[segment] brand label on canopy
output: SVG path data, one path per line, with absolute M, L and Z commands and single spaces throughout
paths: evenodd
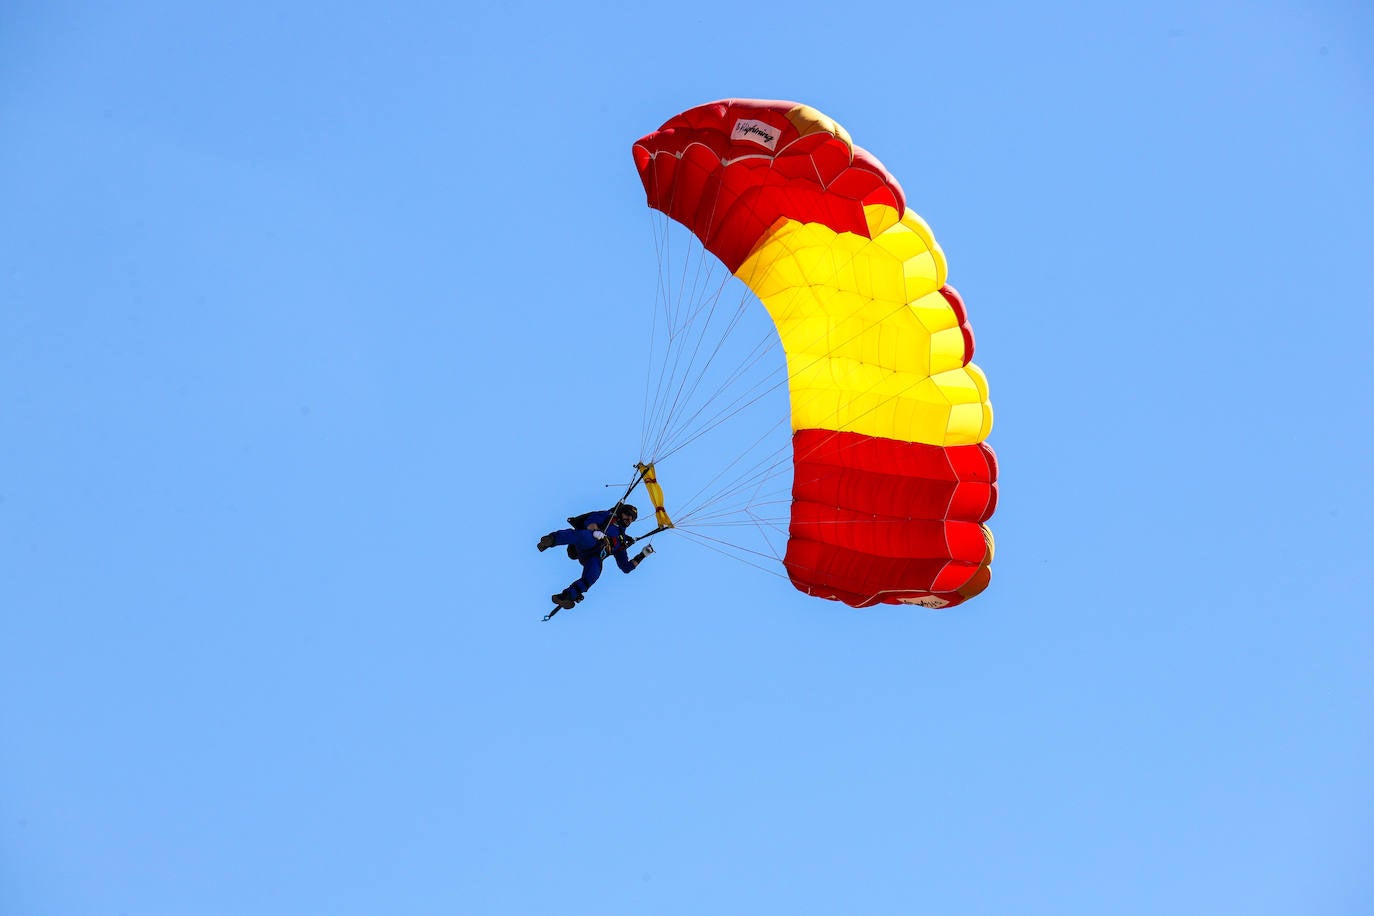
M 776 149 L 776 145 L 780 137 L 780 130 L 762 121 L 751 119 L 740 119 L 735 122 L 731 135 L 731 141 L 747 140 L 762 145 L 771 151 Z

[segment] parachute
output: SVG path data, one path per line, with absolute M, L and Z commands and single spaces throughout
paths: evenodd
M 803 593 L 861 607 L 884 603 L 942 608 L 956 606 L 983 591 L 989 582 L 995 542 L 986 525 L 997 503 L 997 458 L 985 441 L 993 424 L 986 377 L 971 360 L 975 345 L 963 301 L 946 282 L 946 260 L 924 220 L 908 209 L 898 181 L 835 122 L 810 106 L 784 101 L 730 99 L 699 106 L 675 116 L 633 145 L 633 157 L 650 206 L 684 226 L 764 303 L 785 352 L 791 418 L 791 505 L 784 565 L 792 584 Z

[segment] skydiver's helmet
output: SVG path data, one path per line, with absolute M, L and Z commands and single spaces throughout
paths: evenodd
M 617 512 L 615 520 L 623 529 L 638 519 L 638 511 L 635 506 L 628 504 L 621 504 Z

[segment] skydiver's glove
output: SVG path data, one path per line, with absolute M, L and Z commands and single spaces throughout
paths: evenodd
M 595 540 L 600 541 L 605 539 L 606 535 L 602 531 L 598 530 L 593 530 L 592 533 Z
M 655 552 L 655 550 L 652 544 L 646 544 L 644 548 L 633 558 L 636 565 L 643 561 L 647 556 Z

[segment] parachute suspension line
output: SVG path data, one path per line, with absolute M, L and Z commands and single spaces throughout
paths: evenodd
M 652 449 L 641 449 L 652 458 L 658 458 L 677 433 L 683 404 L 695 395 L 711 364 L 743 314 L 748 300 L 743 296 L 724 334 L 719 334 L 716 347 L 700 372 L 693 371 L 703 343 L 711 329 L 721 295 L 730 278 L 726 273 L 709 296 L 703 293 L 720 265 L 694 236 L 689 236 L 689 255 L 684 261 L 677 303 L 665 301 L 665 310 L 670 324 L 668 344 L 661 380 L 666 373 L 671 359 L 672 372 L 668 376 L 668 394 L 664 395 L 662 382 L 655 396 L 655 409 L 649 412 L 645 431 L 660 430 Z M 663 258 L 671 240 L 673 221 L 664 213 L 658 219 L 656 238 L 664 240 L 658 245 L 660 278 L 665 277 L 667 265 Z M 682 358 L 687 350 L 686 342 L 675 348 L 678 336 L 694 324 L 700 329 L 687 366 L 682 367 Z M 696 261 L 695 277 L 689 297 L 686 279 L 692 259 Z M 684 305 L 695 303 L 686 318 L 679 324 Z M 706 323 L 698 323 L 701 312 L 709 307 Z M 713 202 L 712 218 L 719 200 Z M 694 377 L 695 381 L 687 388 L 687 381 Z M 643 440 L 647 447 L 648 434 Z M 666 291 L 667 283 L 660 283 Z
M 658 300 L 664 312 L 665 322 L 664 362 L 660 369 L 659 381 L 654 396 L 652 409 L 646 408 L 644 434 L 642 441 L 641 454 L 653 458 L 658 446 L 648 449 L 649 437 L 656 431 L 662 432 L 661 415 L 669 400 L 663 393 L 672 380 L 667 374 L 676 339 L 689 322 L 682 320 L 682 307 L 687 301 L 696 301 L 699 295 L 695 292 L 690 300 L 684 292 L 693 254 L 693 246 L 688 244 L 686 256 L 682 260 L 682 274 L 677 280 L 677 294 L 672 293 L 674 279 L 670 275 L 670 267 L 675 261 L 671 258 L 673 235 L 671 231 L 672 221 L 664 214 L 657 214 L 651 210 L 649 215 L 658 257 Z M 710 264 L 701 257 L 697 262 L 694 290 L 700 289 L 703 283 L 703 269 L 711 270 Z M 651 352 L 657 353 L 656 342 Z M 674 362 L 674 378 L 678 363 Z
M 696 361 L 715 314 L 715 307 L 723 290 L 723 285 L 710 296 L 711 308 L 707 320 L 697 325 L 698 330 L 695 334 L 695 343 L 684 367 L 683 360 L 688 350 L 688 343 L 684 343 L 672 353 L 672 366 L 667 393 L 663 397 L 657 425 L 660 431 L 654 450 L 655 458 L 662 451 L 664 440 L 669 437 L 682 412 L 684 401 L 689 398 L 699 384 L 705 369 L 698 373 L 694 372 Z M 689 390 L 689 383 L 695 374 L 697 380 Z M 668 362 L 665 356 L 665 369 Z
M 671 223 L 666 216 L 649 210 L 651 234 L 654 240 L 657 258 L 656 301 L 653 313 L 653 330 L 650 343 L 650 354 L 659 352 L 658 332 L 658 316 L 661 307 L 664 320 L 664 339 L 663 346 L 665 354 L 671 354 L 675 339 L 680 330 L 679 308 L 683 298 L 681 294 L 675 295 L 671 292 L 673 282 L 668 266 L 673 263 Z M 664 378 L 668 365 L 666 355 L 651 402 L 650 397 L 650 379 L 653 368 L 652 359 L 646 372 L 645 399 L 640 454 L 653 456 L 648 447 L 650 438 L 660 427 L 657 421 L 663 390 L 668 381 Z M 682 280 L 678 283 L 685 282 L 688 265 L 684 260 Z
M 765 383 L 767 379 L 761 381 L 724 407 L 707 422 L 684 438 L 675 442 L 670 450 L 664 452 L 663 458 L 673 454 L 714 430 L 778 390 L 788 380 L 785 375 L 782 379 L 759 391 L 758 386 Z
M 739 524 L 736 520 L 742 512 L 748 514 L 751 519 L 760 520 L 755 510 L 765 506 L 791 506 L 791 491 L 785 487 L 764 488 L 778 474 L 774 473 L 768 477 L 754 481 L 752 486 L 739 486 L 728 492 L 724 492 L 709 502 L 693 507 L 683 515 L 683 524 L 695 526 L 735 527 Z M 785 513 L 766 520 L 770 523 L 786 526 L 790 520 Z
M 759 539 L 767 548 L 767 553 L 745 547 L 736 537 L 729 539 L 733 547 L 763 556 L 767 555 L 781 562 L 782 552 L 774 541 L 780 540 L 785 544 L 791 520 L 786 514 L 767 514 L 759 510 L 764 506 L 778 504 L 751 501 L 741 508 L 733 508 L 716 516 L 699 517 L 687 526 L 687 531 L 699 533 L 702 528 L 728 529 L 752 528 Z M 790 505 L 790 498 L 783 503 Z
M 718 402 L 726 391 L 736 387 L 771 354 L 781 348 L 775 328 L 769 325 L 760 338 L 709 396 L 701 399 L 699 407 L 670 433 L 665 433 L 658 456 L 667 457 L 712 431 L 771 393 L 777 391 L 787 379 L 785 359 L 741 392 L 734 400 L 720 408 L 704 421 L 699 420 L 703 413 Z M 742 292 L 739 304 L 724 336 L 718 342 L 707 365 L 714 361 L 730 333 L 734 331 L 745 314 L 760 304 L 751 291 L 746 288 Z
M 779 419 L 752 444 L 743 450 L 684 504 L 684 508 L 679 512 L 679 526 L 700 527 L 750 527 L 756 531 L 760 540 L 768 547 L 769 554 L 750 550 L 760 556 L 768 556 L 780 563 L 782 559 L 781 551 L 774 540 L 786 538 L 788 523 L 786 515 L 763 516 L 757 511 L 764 506 L 790 505 L 790 494 L 785 491 L 762 492 L 765 485 L 790 466 L 787 447 L 776 448 L 739 473 L 735 479 L 702 502 L 697 502 L 702 494 L 716 484 L 759 448 L 784 421 L 785 417 Z M 735 549 L 749 550 L 741 544 L 732 544 Z M 728 508 L 719 509 L 723 502 L 729 502 Z
M 650 210 L 650 219 L 658 260 L 657 284 L 650 352 L 655 355 L 659 350 L 658 333 L 658 316 L 661 308 L 664 320 L 664 353 L 670 353 L 678 330 L 677 316 L 673 313 L 678 300 L 670 293 L 671 279 L 667 274 L 666 265 L 670 264 L 672 239 L 667 222 L 661 223 L 663 231 L 659 232 L 660 224 L 654 218 L 654 213 Z M 646 372 L 644 421 L 641 439 L 641 455 L 646 454 L 650 436 L 659 428 L 655 419 L 666 382 L 664 375 L 667 368 L 667 359 L 660 368 L 659 377 L 651 402 L 649 380 L 653 367 L 652 359 Z
M 785 421 L 785 417 L 779 419 L 752 444 L 740 452 L 713 477 L 684 503 L 685 508 L 679 515 L 684 520 L 688 520 L 704 510 L 713 509 L 723 501 L 752 486 L 760 487 L 789 466 L 787 457 L 788 447 L 784 446 L 765 454 L 753 465 L 707 498 L 702 499 L 702 494 L 715 485 L 774 433 L 777 428 Z
M 722 351 L 726 341 L 738 326 L 748 307 L 747 297 L 742 297 L 733 314 L 729 319 L 724 332 L 717 336 L 716 344 L 699 372 L 692 372 L 709 328 L 710 321 L 714 319 L 716 302 L 712 302 L 712 311 L 697 340 L 685 377 L 695 377 L 689 386 L 679 389 L 677 398 L 674 403 L 672 413 L 676 417 L 680 417 L 679 405 L 685 410 L 692 401 L 713 364 Z M 741 367 L 737 367 L 729 375 L 693 414 L 680 422 L 679 427 L 686 428 L 696 418 L 710 401 L 730 386 L 733 380 L 738 377 Z M 715 295 L 717 302 L 724 285 Z
M 658 232 L 654 230 L 653 235 L 659 267 L 656 278 L 655 306 L 652 313 L 649 353 L 656 353 L 658 348 L 659 318 L 659 304 L 666 302 L 666 294 L 664 288 L 662 266 L 665 262 L 665 248 L 669 243 L 666 238 L 661 238 Z M 641 434 L 640 454 L 645 455 L 650 433 L 650 386 L 653 370 L 653 360 L 646 364 Z M 671 329 L 670 321 L 665 314 L 665 335 L 669 334 Z M 657 230 L 657 225 L 652 218 L 651 210 L 651 229 Z
M 713 392 L 703 399 L 700 407 L 688 414 L 691 406 L 718 357 L 748 309 L 748 299 L 742 296 L 722 331 L 713 330 L 713 324 L 717 316 L 721 295 L 728 280 L 728 275 L 715 292 L 710 304 L 711 308 L 705 320 L 696 325 L 699 329 L 687 366 L 683 371 L 681 384 L 676 386 L 666 422 L 657 449 L 666 454 L 677 449 L 671 444 L 683 435 L 704 409 L 726 390 L 738 374 L 738 369 L 720 383 Z M 715 344 L 703 364 L 697 368 L 703 345 L 709 336 L 715 338 Z
M 705 419 L 701 419 L 703 413 L 723 398 L 726 392 L 743 384 L 742 380 L 759 366 L 778 346 L 777 334 L 770 328 L 710 395 L 702 399 L 696 410 L 682 422 L 664 444 L 664 456 L 670 455 L 721 425 L 771 392 L 777 390 L 786 378 L 783 364 L 771 370 L 744 390 L 733 400 Z M 782 379 L 772 384 L 767 384 L 780 374 Z M 762 385 L 768 386 L 760 391 Z
M 658 462 L 758 400 L 758 389 L 776 390 L 786 378 L 785 361 L 780 359 L 763 383 L 750 378 L 781 343 L 771 322 L 752 346 L 745 340 L 735 350 L 748 349 L 735 366 L 720 357 L 731 338 L 738 338 L 745 315 L 765 316 L 751 290 L 742 286 L 734 309 L 725 310 L 723 290 L 733 277 L 727 273 L 717 282 L 713 273 L 721 267 L 702 246 L 690 246 L 700 259 L 676 276 L 676 265 L 659 265 L 659 306 L 662 310 L 662 328 L 655 309 L 653 353 L 663 352 L 656 391 L 648 391 L 654 382 L 652 368 L 646 380 L 646 422 L 642 454 Z M 755 554 L 780 561 L 779 549 L 769 538 L 785 537 L 786 520 L 773 511 L 766 518 L 744 506 L 750 517 L 740 521 L 741 511 L 719 517 L 731 520 L 735 526 L 747 525 L 757 530 L 771 552 Z M 762 504 L 759 494 L 768 475 L 759 475 L 757 465 L 724 495 L 744 494 L 744 503 Z M 745 384 L 745 392 L 701 425 L 702 417 L 719 404 L 725 392 L 738 389 Z M 669 220 L 662 216 L 664 232 L 655 235 L 661 258 L 672 247 Z M 709 527 L 717 515 L 709 503 L 696 510 Z M 787 419 L 783 410 L 759 440 L 763 441 Z M 700 396 L 721 373 L 726 376 L 696 409 Z M 757 449 L 757 441 L 730 463 L 735 467 Z M 779 468 L 776 449 L 759 464 Z M 681 297 L 696 296 L 695 304 L 684 307 Z M 651 438 L 655 427 L 660 431 L 657 440 Z M 716 494 L 711 502 L 719 502 L 723 495 Z
M 730 559 L 740 562 L 778 578 L 787 581 L 789 577 L 775 568 L 757 563 L 736 554 L 736 552 L 751 554 L 768 561 L 777 561 L 775 557 L 693 531 L 679 528 L 680 532 L 689 539 Z
M 667 275 L 669 263 L 665 254 L 671 243 L 671 221 L 660 215 L 662 231 L 655 234 L 659 255 L 659 294 L 667 325 L 658 385 L 654 394 L 652 408 L 646 408 L 645 433 L 641 453 L 653 456 L 660 446 L 648 447 L 650 436 L 657 430 L 660 440 L 669 420 L 665 416 L 674 401 L 674 394 L 685 383 L 677 379 L 680 371 L 686 376 L 680 362 L 687 346 L 679 342 L 682 335 L 692 324 L 701 308 L 718 297 L 726 281 L 719 282 L 714 298 L 701 291 L 707 287 L 715 268 L 705 257 L 704 248 L 696 258 L 692 258 L 695 246 L 688 244 L 688 258 L 684 260 L 682 276 L 677 285 L 678 295 L 671 294 L 672 282 Z M 686 280 L 692 259 L 698 263 L 689 300 Z M 698 306 L 683 320 L 683 303 L 687 301 L 696 301 Z M 658 353 L 658 345 L 655 340 L 652 352 Z M 661 225 L 656 223 L 655 230 Z
M 723 311 L 720 307 L 723 292 L 732 277 L 728 274 L 709 286 L 699 279 L 689 286 L 685 278 L 691 266 L 684 266 L 684 279 L 675 285 L 683 296 L 692 295 L 699 300 L 679 326 L 678 321 L 685 312 L 667 291 L 674 285 L 664 281 L 668 264 L 660 263 L 661 304 L 669 324 L 658 384 L 651 401 L 646 390 L 646 418 L 641 453 L 655 460 L 668 456 L 733 414 L 728 407 L 697 429 L 702 414 L 779 345 L 776 333 L 770 326 L 734 368 L 721 370 L 727 374 L 714 390 L 701 397 L 703 387 L 730 339 L 737 335 L 743 317 L 751 312 L 756 300 L 746 286 L 722 331 L 717 320 Z M 689 245 L 696 257 L 698 278 L 721 267 L 700 244 Z M 671 220 L 660 214 L 663 231 L 655 235 L 661 259 L 669 246 Z M 708 337 L 716 340 L 703 362 L 702 356 Z M 660 347 L 655 334 L 654 352 Z
M 712 515 L 699 515 L 692 521 L 683 525 L 684 529 L 695 530 L 710 528 L 718 529 L 765 526 L 780 534 L 785 533 L 790 526 L 790 513 L 786 507 L 790 507 L 792 501 L 789 493 L 781 492 L 778 499 L 753 501 L 743 509 L 735 508 Z

